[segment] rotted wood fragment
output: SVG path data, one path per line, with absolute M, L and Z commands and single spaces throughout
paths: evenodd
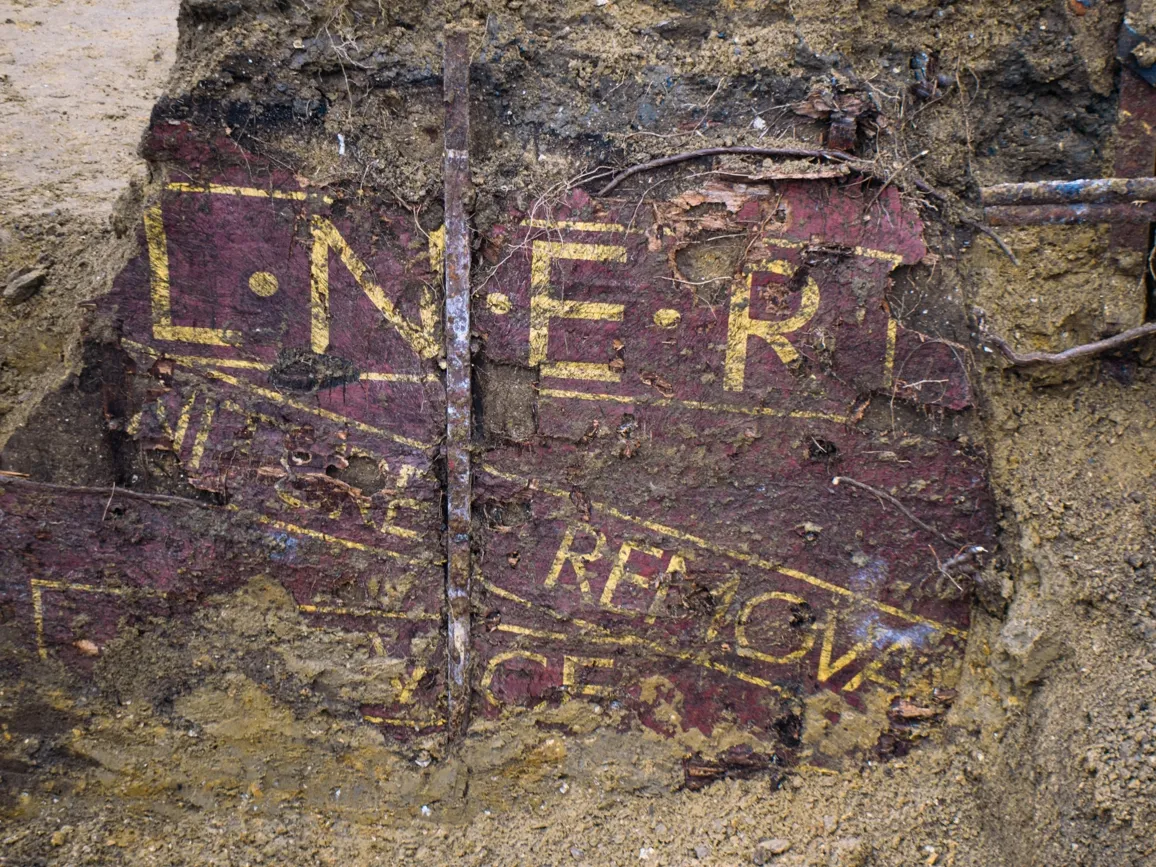
M 892 719 L 904 721 L 915 721 L 933 719 L 943 713 L 942 709 L 923 707 L 905 698 L 898 698 L 893 701 L 888 713 Z
M 838 150 L 826 149 L 789 148 L 741 146 L 707 148 L 675 154 L 659 158 L 633 166 L 614 176 L 596 195 L 600 197 L 608 195 L 623 182 L 634 175 L 669 165 L 704 157 L 727 155 L 745 155 L 770 158 L 812 158 L 835 162 L 860 162 L 852 155 Z
M 754 752 L 748 747 L 734 747 L 714 759 L 708 759 L 697 754 L 684 760 L 684 788 L 693 791 L 698 791 L 717 781 L 724 779 L 748 779 L 757 775 L 772 774 L 771 785 L 779 784 L 784 777 L 781 760 L 777 755 L 770 755 Z

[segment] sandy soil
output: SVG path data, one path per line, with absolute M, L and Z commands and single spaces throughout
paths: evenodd
M 131 177 L 143 175 L 144 165 L 135 153 L 138 140 L 175 57 L 177 3 L 140 0 L 25 2 L 7 0 L 0 6 L 0 142 L 0 218 L 6 223 L 23 214 L 40 214 L 54 211 L 105 217 Z

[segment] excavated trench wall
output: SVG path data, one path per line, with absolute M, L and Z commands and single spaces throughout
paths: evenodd
M 33 221 L 4 248 L 5 265 L 49 264 L 46 287 L 1 309 L 0 608 L 3 807 L 19 863 L 175 862 L 221 852 L 198 816 L 230 826 L 228 852 L 272 858 L 269 839 L 300 839 L 342 858 L 404 853 L 414 863 L 688 863 L 1145 863 L 1156 775 L 1152 600 L 1156 433 L 1150 341 L 1059 368 L 1014 369 L 993 352 L 988 331 L 1023 349 L 1063 349 L 1142 324 L 1148 312 L 1146 224 L 1102 222 L 979 231 L 978 189 L 996 182 L 1151 174 L 1156 151 L 1142 51 L 1116 59 L 1124 4 L 517 3 L 461 5 L 185 1 L 175 68 L 141 142 L 150 177 L 124 194 L 101 247 L 76 254 Z M 443 50 L 448 26 L 469 35 L 470 289 L 472 524 L 448 540 L 471 551 L 465 705 L 454 709 L 446 656 L 447 453 L 445 275 Z M 25 359 L 28 331 L 53 316 L 76 325 L 57 353 Z M 729 149 L 641 172 L 602 192 L 623 168 L 702 148 Z M 187 854 L 165 847 L 164 815 L 190 833 Z M 1149 23 L 1142 3 L 1127 18 L 1141 38 Z

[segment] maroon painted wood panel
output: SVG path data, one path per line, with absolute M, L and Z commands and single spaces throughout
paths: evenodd
M 582 700 L 624 728 L 641 725 L 667 736 L 749 745 L 790 758 L 808 699 L 826 693 L 860 709 L 875 695 L 907 695 L 952 682 L 966 641 L 970 598 L 946 564 L 991 541 L 993 518 L 984 462 L 960 423 L 972 403 L 963 348 L 901 328 L 886 301 L 892 274 L 925 258 L 922 224 L 890 188 L 871 201 L 853 181 L 794 181 L 747 185 L 713 181 L 666 201 L 594 201 L 582 193 L 511 216 L 483 239 L 473 301 L 478 426 L 474 443 L 473 716 L 542 713 Z M 390 699 L 350 709 L 400 738 L 445 727 L 444 392 L 442 366 L 441 236 L 387 199 L 322 191 L 179 123 L 153 129 L 146 148 L 167 173 L 139 228 L 140 250 L 93 313 L 115 336 L 88 337 L 104 354 L 103 425 L 135 453 L 128 488 L 196 499 L 189 503 L 0 483 L 0 599 L 26 623 L 28 646 L 82 670 L 119 629 L 182 615 L 259 575 L 283 584 L 310 625 L 371 638 L 376 654 L 403 662 Z

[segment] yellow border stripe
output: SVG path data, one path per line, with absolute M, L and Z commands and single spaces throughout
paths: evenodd
M 401 561 L 414 566 L 427 566 L 438 565 L 441 561 L 434 559 L 422 559 L 409 557 L 399 552 L 362 543 L 274 519 L 259 514 L 258 519 L 260 523 L 265 524 L 292 534 L 297 534 L 317 539 L 330 544 L 371 553 L 384 555 Z
M 580 636 L 581 640 L 592 643 L 613 646 L 632 646 L 645 648 L 659 655 L 691 663 L 773 691 L 783 696 L 789 696 L 788 692 L 773 682 L 738 670 L 712 659 L 704 653 L 695 653 L 677 650 L 657 642 L 629 634 L 620 635 L 586 620 L 567 617 L 543 606 L 538 606 L 507 591 L 482 578 L 481 582 L 486 589 L 501 597 L 506 598 L 561 621 L 565 621 L 595 635 L 585 634 Z M 499 631 L 541 639 L 562 641 L 575 637 L 565 633 L 540 630 L 500 622 L 496 628 Z
M 321 606 L 310 604 L 299 604 L 298 609 L 302 612 L 312 614 L 323 614 L 344 616 L 373 617 L 391 619 L 440 621 L 441 617 L 440 613 L 417 612 L 419 613 L 400 612 L 387 610 L 358 607 L 351 608 L 347 607 Z
M 853 255 L 889 262 L 893 268 L 902 264 L 903 258 L 901 254 L 870 248 L 858 246 L 851 248 Z M 776 246 L 788 249 L 804 249 L 818 247 L 823 247 L 822 242 L 817 243 L 812 241 L 805 242 L 773 237 L 765 237 L 760 240 L 763 245 Z
M 849 589 L 797 570 L 764 559 L 758 556 L 722 546 L 705 539 L 665 525 L 632 516 L 605 504 L 591 501 L 591 508 L 621 520 L 638 525 L 659 534 L 686 542 L 711 552 L 767 571 L 776 572 L 823 590 L 834 595 L 852 599 L 879 611 L 910 622 L 928 625 L 940 631 L 963 638 L 967 635 L 966 631 L 939 622 L 895 607 L 855 592 Z M 501 471 L 491 465 L 483 464 L 482 469 L 496 478 L 528 485 L 530 479 Z M 535 489 L 555 497 L 570 500 L 570 492 L 539 485 Z
M 166 189 L 176 192 L 210 194 L 233 195 L 247 197 L 304 201 L 310 198 L 310 194 L 304 191 L 286 191 L 239 186 L 212 184 L 196 184 L 174 181 L 166 184 Z M 311 196 L 328 204 L 334 201 L 332 197 L 320 194 Z
M 435 728 L 444 726 L 447 721 L 443 718 L 436 718 L 426 721 L 420 721 L 397 718 L 386 718 L 369 715 L 363 715 L 363 720 L 372 724 L 396 726 L 412 728 L 416 731 L 422 728 Z
M 520 225 L 533 228 L 566 230 L 586 232 L 641 234 L 641 230 L 635 229 L 629 229 L 620 223 L 611 223 L 572 221 L 556 221 L 537 219 L 522 220 Z
M 165 357 L 181 364 L 229 368 L 252 369 L 266 372 L 272 368 L 272 364 L 253 360 L 199 356 L 175 355 L 166 353 Z M 435 373 L 418 374 L 383 372 L 364 372 L 359 375 L 359 381 L 372 381 L 414 383 L 435 383 L 440 381 L 440 377 Z
M 320 407 L 313 407 L 269 389 L 239 379 L 214 368 L 214 363 L 189 356 L 167 356 L 175 361 L 190 367 L 202 369 L 207 375 L 266 399 L 328 420 L 349 425 L 363 432 L 374 434 L 421 451 L 428 451 L 433 445 L 387 431 Z M 121 342 L 130 348 L 144 352 L 153 357 L 160 357 L 160 352 L 153 348 L 124 338 Z
M 723 412 L 760 417 L 785 417 L 828 420 L 834 422 L 844 424 L 852 422 L 850 417 L 836 414 L 802 410 L 789 411 L 764 407 L 744 407 L 669 398 L 635 397 L 624 395 L 602 394 L 542 387 L 539 391 L 540 396 L 558 399 L 574 399 L 662 407 L 673 407 L 712 412 Z

